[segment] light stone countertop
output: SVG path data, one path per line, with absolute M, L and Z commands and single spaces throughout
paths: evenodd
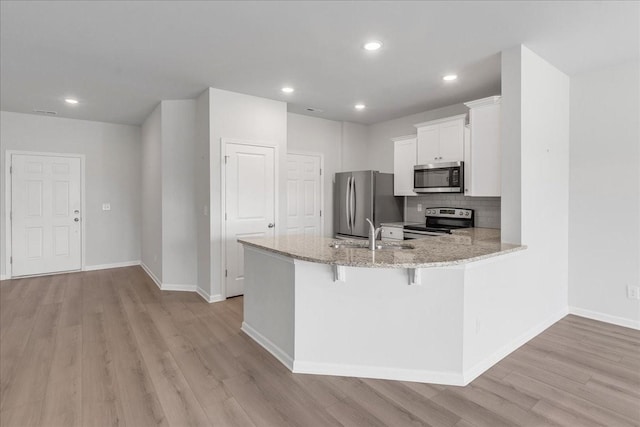
M 293 235 L 278 236 L 271 238 L 256 238 L 238 239 L 240 243 L 296 259 L 333 265 L 374 268 L 415 268 L 448 266 L 466 263 L 480 260 L 526 249 L 526 246 L 510 244 L 500 242 L 500 230 L 484 228 L 470 228 L 455 231 L 450 235 L 411 240 L 396 243 L 388 242 L 377 242 L 384 246 L 398 244 L 409 245 L 413 249 L 386 249 L 370 251 L 366 248 L 334 248 L 330 245 L 335 242 L 342 243 L 354 241 L 315 236 Z

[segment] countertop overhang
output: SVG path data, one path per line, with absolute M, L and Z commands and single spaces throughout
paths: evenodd
M 372 268 L 420 268 L 448 266 L 472 262 L 526 249 L 526 246 L 500 242 L 500 230 L 484 228 L 457 229 L 450 235 L 428 237 L 423 239 L 408 240 L 401 243 L 411 245 L 413 249 L 388 249 L 372 251 L 365 248 L 334 248 L 330 246 L 336 239 L 318 236 L 292 235 L 285 235 L 266 238 L 250 238 L 237 240 L 242 244 L 296 259 L 311 262 L 342 266 Z

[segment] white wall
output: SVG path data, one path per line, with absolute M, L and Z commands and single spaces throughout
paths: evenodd
M 372 169 L 370 160 L 369 143 L 369 126 L 348 122 L 342 122 L 342 171 L 351 171 L 368 170 Z
M 520 317 L 508 320 L 534 329 L 536 319 L 550 319 L 568 308 L 568 269 L 569 129 L 569 78 L 550 64 L 523 46 L 518 46 L 502 53 L 502 74 L 505 84 L 502 88 L 503 105 L 516 106 L 514 111 L 520 111 L 520 117 L 503 122 L 503 144 L 510 148 L 503 150 L 503 163 L 512 166 L 503 169 L 502 188 L 507 188 L 509 183 L 520 182 L 520 187 L 502 194 L 502 224 L 509 224 L 513 229 L 509 231 L 511 235 L 521 235 L 521 242 L 529 248 L 521 254 L 523 258 L 521 275 L 515 275 L 513 285 L 522 289 Z M 522 209 L 504 209 L 519 205 Z M 520 230 L 515 230 L 515 224 L 520 224 Z M 519 78 L 520 84 L 511 84 Z
M 194 170 L 195 156 L 195 124 L 196 100 L 168 100 L 161 103 L 162 121 L 162 258 L 162 278 L 163 286 L 192 288 L 196 285 L 197 265 L 196 211 Z
M 197 274 L 196 202 L 195 197 L 195 126 L 196 100 L 166 100 L 161 102 L 145 121 L 142 127 L 142 215 L 143 219 L 142 236 L 142 263 L 155 277 L 162 289 L 192 289 L 196 286 Z
M 522 80 L 522 51 L 518 48 L 502 51 L 502 64 L 503 71 L 501 77 L 502 81 L 501 134 L 501 151 L 502 157 L 501 164 L 502 174 L 501 187 L 501 238 L 503 242 L 518 244 L 521 242 L 521 174 L 522 160 L 520 138 L 521 140 L 522 100 L 521 84 Z M 509 69 L 507 73 L 503 72 L 505 67 Z M 509 94 L 505 99 L 504 95 L 505 92 Z
M 340 122 L 296 114 L 288 113 L 287 118 L 287 147 L 289 151 L 299 151 L 319 153 L 324 155 L 323 183 L 324 187 L 324 206 L 323 210 L 324 232 L 325 236 L 333 236 L 333 185 L 335 173 L 343 170 L 341 166 L 342 150 L 342 123 Z
M 140 221 L 141 174 L 140 170 L 141 148 L 139 127 L 8 112 L 1 111 L 0 116 L 0 175 L 2 182 L 0 189 L 0 250 L 3 255 L 0 259 L 0 274 L 5 275 L 4 255 L 6 246 L 5 213 L 5 150 L 15 150 L 85 154 L 85 172 L 86 210 L 83 216 L 86 233 L 86 266 L 133 262 L 140 261 L 141 226 Z M 105 201 L 111 204 L 111 211 L 102 211 L 102 205 Z
M 195 125 L 195 145 L 194 149 L 195 161 L 194 168 L 195 190 L 195 198 L 197 254 L 197 291 L 208 299 L 211 286 L 211 263 L 210 249 L 211 245 L 210 202 L 210 185 L 209 156 L 211 139 L 210 96 L 210 90 L 206 89 L 196 100 Z
M 569 232 L 569 305 L 588 316 L 640 328 L 640 301 L 626 298 L 626 285 L 640 286 L 640 63 L 635 61 L 583 73 L 572 78 L 571 99 L 571 140 Z
M 224 247 L 222 237 L 224 223 L 221 208 L 221 170 L 222 166 L 221 149 L 221 139 L 225 138 L 248 141 L 260 141 L 276 145 L 279 166 L 278 187 L 279 200 L 278 205 L 278 217 L 276 221 L 276 233 L 285 232 L 287 216 L 286 205 L 286 193 L 287 113 L 287 103 L 217 89 L 209 88 L 210 102 L 209 107 L 211 134 L 209 156 L 210 184 L 211 256 L 211 285 L 208 292 L 211 297 L 218 298 L 223 294 L 222 284 L 224 268 L 221 264 L 221 257 Z
M 455 104 L 450 106 L 424 112 L 370 125 L 368 131 L 368 139 L 367 150 L 368 148 L 369 165 L 368 169 L 378 170 L 384 172 L 393 173 L 393 167 L 394 145 L 391 139 L 399 136 L 410 135 L 416 135 L 417 131 L 414 125 L 423 122 L 466 113 L 468 112 L 468 108 L 463 104 Z
M 142 147 L 141 170 L 142 179 L 141 206 L 142 220 L 141 261 L 144 265 L 156 278 L 161 283 L 163 279 L 162 274 L 162 264 L 163 260 L 162 253 L 162 124 L 161 120 L 162 112 L 162 107 L 160 103 L 142 125 Z

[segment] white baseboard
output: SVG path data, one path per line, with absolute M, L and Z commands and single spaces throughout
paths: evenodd
M 472 381 L 505 357 L 538 335 L 552 325 L 566 316 L 569 312 L 568 307 L 563 309 L 519 336 L 515 339 L 469 369 L 463 371 L 463 377 L 464 381 L 462 385 L 467 385 Z
M 196 292 L 196 285 L 182 284 L 172 284 L 162 283 L 153 273 L 148 266 L 145 265 L 144 262 L 140 262 L 140 265 L 158 287 L 161 291 L 179 291 Z
M 569 309 L 569 313 L 578 316 L 590 319 L 612 324 L 619 326 L 640 330 L 640 321 L 607 314 L 571 306 Z
M 162 289 L 162 284 L 161 282 L 143 262 L 141 262 L 140 265 L 147 274 L 154 282 L 158 287 L 161 291 Z
M 135 261 L 130 261 L 115 263 L 108 264 L 90 265 L 84 267 L 84 271 L 91 271 L 107 269 L 134 266 L 141 265 L 140 259 Z
M 293 370 L 294 363 L 293 358 L 268 339 L 254 329 L 245 322 L 242 322 L 241 330 L 254 340 L 256 342 L 264 348 L 290 370 L 294 371 Z
M 383 367 L 325 363 L 321 363 L 301 361 L 294 361 L 292 372 L 297 373 L 327 375 L 382 379 L 405 381 L 462 386 L 463 384 L 463 374 L 454 372 L 442 372 L 411 369 L 404 369 Z
M 8 280 L 9 278 L 9 276 L 7 275 L 0 275 L 0 280 Z
M 182 284 L 171 284 L 163 283 L 161 287 L 161 290 L 166 291 L 182 291 L 195 292 L 196 290 L 196 285 Z
M 226 299 L 220 294 L 211 295 L 204 290 L 196 286 L 195 291 L 195 292 L 203 298 L 206 302 L 211 303 L 223 301 Z

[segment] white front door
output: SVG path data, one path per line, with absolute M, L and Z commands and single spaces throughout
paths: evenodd
M 321 235 L 321 160 L 319 155 L 287 154 L 287 161 L 287 234 Z
M 244 268 L 244 256 L 243 247 L 237 242 L 238 238 L 275 236 L 275 208 L 277 204 L 275 153 L 275 147 L 232 143 L 227 143 L 225 147 L 226 163 L 225 175 L 226 241 L 225 248 L 226 270 L 226 298 L 243 294 Z
M 80 158 L 75 157 L 28 155 L 11 154 L 11 251 L 12 261 L 11 272 L 12 276 L 32 275 L 77 270 L 81 269 L 82 238 L 81 215 L 81 167 Z

